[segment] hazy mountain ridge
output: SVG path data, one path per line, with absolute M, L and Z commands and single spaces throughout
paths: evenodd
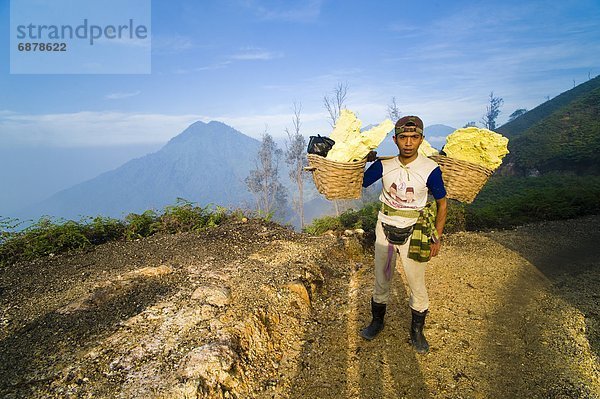
M 170 141 L 157 152 L 129 161 L 117 169 L 104 173 L 97 177 L 62 191 L 36 205 L 23 210 L 19 216 L 28 216 L 45 214 L 67 218 L 75 218 L 85 215 L 98 215 L 121 217 L 130 212 L 141 212 L 147 209 L 160 209 L 174 202 L 179 197 L 203 204 L 213 203 L 225 206 L 237 206 L 252 199 L 243 181 L 254 164 L 253 160 L 259 147 L 259 142 L 220 122 L 213 122 L 208 123 L 196 122 Z
M 58 192 L 98 176 L 103 173 L 117 168 L 133 159 L 158 151 L 166 143 L 140 143 L 142 144 L 111 145 L 100 147 L 16 147 L 0 149 L 0 180 L 6 188 L 10 186 L 10 190 L 0 190 L 0 215 L 5 216 L 12 214 L 20 209 L 47 199 Z
M 66 218 L 100 215 L 122 217 L 131 212 L 138 213 L 148 209 L 160 209 L 175 202 L 179 197 L 204 205 L 211 203 L 231 207 L 252 207 L 255 202 L 244 181 L 251 169 L 256 167 L 255 160 L 260 142 L 220 122 L 214 121 L 208 123 L 195 122 L 156 152 L 130 161 L 120 167 L 57 193 L 51 197 L 14 215 L 22 219 L 37 218 L 43 214 Z M 597 171 L 598 159 L 595 154 L 600 153 L 600 127 L 597 121 L 600 114 L 600 77 L 596 77 L 556 97 L 496 130 L 510 138 L 509 147 L 511 153 L 505 160 L 502 174 L 521 173 L 532 168 L 543 171 L 558 170 Z M 309 215 L 320 216 L 319 212 L 330 213 L 331 207 L 316 205 L 323 201 L 311 201 L 322 197 L 315 191 L 309 174 L 304 195 Z M 432 125 L 425 128 L 425 136 L 435 148 L 442 148 L 447 135 L 455 129 L 445 125 Z M 378 155 L 396 155 L 397 150 L 390 133 L 377 149 Z M 279 179 L 289 190 L 290 201 L 295 188 L 288 178 L 287 166 L 281 158 Z M 570 169 L 574 159 L 578 165 Z

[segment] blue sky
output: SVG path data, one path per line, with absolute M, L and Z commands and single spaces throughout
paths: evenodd
M 502 124 L 516 108 L 531 108 L 600 73 L 600 1 L 530 1 L 270 1 L 238 0 L 224 1 L 152 0 L 152 66 L 150 74 L 105 75 L 21 75 L 9 73 L 9 0 L 0 0 L 0 135 L 1 147 L 85 147 L 166 142 L 195 120 L 220 120 L 257 139 L 266 128 L 274 136 L 283 136 L 285 127 L 291 127 L 293 101 L 302 103 L 302 131 L 306 136 L 331 132 L 323 99 L 339 82 L 348 83 L 347 107 L 357 113 L 364 124 L 379 123 L 386 117 L 386 107 L 394 96 L 402 113 L 421 115 L 426 125 L 441 124 L 459 127 L 470 121 L 481 121 L 490 91 L 505 99 L 499 120 Z

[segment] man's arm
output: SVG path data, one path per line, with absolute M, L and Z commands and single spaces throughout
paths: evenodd
M 370 166 L 364 173 L 363 182 L 362 186 L 366 188 L 381 178 L 383 174 L 383 167 L 379 159 L 372 164 Z
M 441 238 L 445 224 L 447 212 L 447 201 L 446 197 L 447 193 L 445 189 L 440 167 L 439 166 L 432 171 L 427 180 L 427 185 L 431 193 L 436 200 L 437 210 L 435 225 L 439 238 Z M 431 244 L 431 257 L 438 255 L 441 245 L 441 241 L 438 239 Z
M 437 256 L 440 250 L 441 246 L 441 239 L 446 220 L 447 210 L 447 201 L 446 196 L 440 199 L 436 199 L 437 211 L 435 223 L 435 227 L 437 231 L 439 237 L 437 241 L 432 243 L 430 247 L 432 257 Z

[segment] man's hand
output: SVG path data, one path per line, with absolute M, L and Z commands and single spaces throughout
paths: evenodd
M 440 250 L 441 246 L 441 241 L 439 240 L 436 242 L 434 242 L 430 243 L 431 258 L 437 256 Z
M 375 161 L 377 156 L 377 152 L 375 151 L 370 151 L 367 155 L 366 159 L 368 163 L 369 162 L 373 162 Z

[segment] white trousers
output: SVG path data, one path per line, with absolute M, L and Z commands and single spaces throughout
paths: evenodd
M 425 282 L 425 270 L 426 262 L 418 262 L 407 257 L 410 237 L 404 245 L 394 245 L 391 262 L 391 272 L 392 277 L 395 268 L 398 256 L 399 255 L 405 274 L 408 285 L 409 301 L 409 306 L 413 309 L 419 312 L 423 312 L 429 308 L 429 300 Z M 373 294 L 373 300 L 377 303 L 387 304 L 390 296 L 390 286 L 393 278 L 387 279 L 385 274 L 385 270 L 388 260 L 388 242 L 385 236 L 380 220 L 378 220 L 376 227 L 375 258 L 375 280 Z

